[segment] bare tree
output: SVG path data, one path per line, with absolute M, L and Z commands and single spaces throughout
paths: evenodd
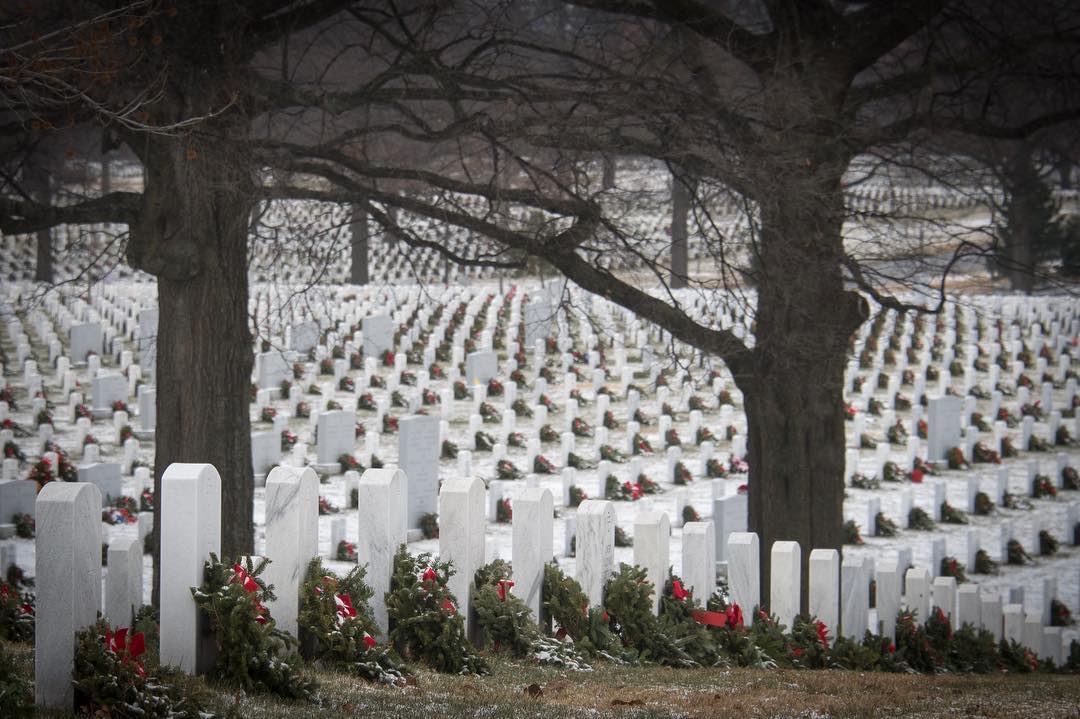
M 913 148 L 944 131 L 1018 139 L 1077 116 L 1066 91 L 1028 117 L 997 111 L 1024 77 L 1046 87 L 1068 86 L 1073 66 L 1041 72 L 1040 48 L 1077 40 L 1069 4 L 1045 0 L 1016 24 L 1009 4 L 947 0 L 679 3 L 579 0 L 553 14 L 549 3 L 391 4 L 320 0 L 298 3 L 264 0 L 249 4 L 188 3 L 177 13 L 152 13 L 131 32 L 148 60 L 112 77 L 131 94 L 159 87 L 144 112 L 167 132 L 149 132 L 122 122 L 108 129 L 124 139 L 146 167 L 144 193 L 116 192 L 60 209 L 24 199 L 3 202 L 0 220 L 5 231 L 33 230 L 61 222 L 121 221 L 131 226 L 128 261 L 158 277 L 160 304 L 158 383 L 185 391 L 158 393 L 157 470 L 174 461 L 213 461 L 224 477 L 223 552 L 237 554 L 251 551 L 251 483 L 247 391 L 252 359 L 246 313 L 249 217 L 258 202 L 279 197 L 348 203 L 411 247 L 432 248 L 462 266 L 520 267 L 526 256 L 541 258 L 583 289 L 611 299 L 728 365 L 745 398 L 750 460 L 750 523 L 766 547 L 775 539 L 796 539 L 806 548 L 841 544 L 844 447 L 842 384 L 852 334 L 869 315 L 861 291 L 891 309 L 916 308 L 893 291 L 898 284 L 923 292 L 932 307 L 943 299 L 943 279 L 904 271 L 845 242 L 845 222 L 881 231 L 887 218 L 853 215 L 845 201 L 845 185 L 880 172 L 866 157 L 896 168 L 927 159 Z M 670 245 L 660 249 L 633 224 L 633 199 L 605 187 L 595 158 L 614 155 L 651 157 L 695 180 L 691 208 L 712 260 L 708 276 L 686 276 L 689 294 L 671 291 Z M 487 240 L 459 246 L 409 231 L 413 216 L 455 225 Z M 712 214 L 716 197 L 742 210 L 739 232 L 731 232 Z M 946 271 L 974 246 L 955 242 L 940 267 Z M 617 267 L 646 267 L 658 291 Z M 734 327 L 723 315 L 733 308 L 747 315 Z

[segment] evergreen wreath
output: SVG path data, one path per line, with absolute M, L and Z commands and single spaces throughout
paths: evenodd
M 389 646 L 378 644 L 375 638 L 379 633 L 367 603 L 374 593 L 365 581 L 366 566 L 353 567 L 343 578 L 323 568 L 321 558 L 317 557 L 310 562 L 300 590 L 301 603 L 298 618 L 298 627 L 312 643 L 311 658 L 331 663 L 370 681 L 400 686 L 405 684 L 409 671 Z
M 0 639 L 8 641 L 21 642 L 29 642 L 33 640 L 35 635 L 35 598 L 32 593 L 25 591 L 20 591 L 16 583 L 2 582 L 0 586 Z
M 545 567 L 542 589 L 542 603 L 546 617 L 550 617 L 559 628 L 556 633 L 556 638 L 569 637 L 574 643 L 576 649 L 591 658 L 605 658 L 620 664 L 631 658 L 622 654 L 615 636 L 610 629 L 608 613 L 601 607 L 589 607 L 588 598 L 576 580 L 565 575 L 557 565 L 548 563 Z
M 297 670 L 300 663 L 295 638 L 277 628 L 263 603 L 274 598 L 273 590 L 259 577 L 270 561 L 264 557 L 255 565 L 249 556 L 243 565 L 225 563 L 212 554 L 205 564 L 203 585 L 191 589 L 196 605 L 208 617 L 217 647 L 215 670 L 217 676 L 244 689 L 271 693 L 289 699 L 311 699 L 316 685 Z
M 484 674 L 488 672 L 487 664 L 474 650 L 466 635 L 463 618 L 458 610 L 456 600 L 446 587 L 446 582 L 454 572 L 450 563 L 434 560 L 427 552 L 413 558 L 402 544 L 394 558 L 391 590 L 385 598 L 390 619 L 389 640 L 400 655 L 408 660 L 422 662 L 438 672 L 457 674 Z
M 618 572 L 606 584 L 604 590 L 604 608 L 608 614 L 612 630 L 625 647 L 633 649 L 638 660 L 657 663 L 675 667 L 690 667 L 699 665 L 667 633 L 663 632 L 652 608 L 653 586 L 648 582 L 645 569 L 621 563 Z
M 526 658 L 541 664 L 556 666 L 577 671 L 591 671 L 591 667 L 573 645 L 544 635 L 522 599 L 510 591 L 514 584 L 511 578 L 511 566 L 503 560 L 496 560 L 477 571 L 474 577 L 474 590 L 472 598 L 472 607 L 486 638 L 495 651 L 506 651 L 516 658 Z
M 148 672 L 141 660 L 147 649 L 144 633 L 121 628 L 113 631 L 103 619 L 77 633 L 73 667 L 73 682 L 75 690 L 75 704 L 78 711 L 89 715 L 121 718 L 204 719 L 214 716 L 206 711 L 206 691 L 200 692 L 189 682 L 184 683 L 179 672 L 158 667 Z

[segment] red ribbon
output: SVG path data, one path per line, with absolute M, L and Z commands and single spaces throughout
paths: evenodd
M 673 580 L 673 593 L 676 599 L 683 601 L 691 596 L 691 592 L 683 588 L 680 580 Z
M 134 665 L 136 673 L 141 677 L 146 677 L 145 670 L 137 659 L 145 653 L 145 638 L 143 633 L 137 631 L 129 636 L 128 628 L 120 628 L 114 632 L 107 630 L 104 640 L 106 650 L 118 656 L 124 665 L 130 662 Z
M 231 581 L 239 584 L 248 592 L 254 595 L 259 588 L 259 585 L 253 577 L 239 564 L 235 564 L 233 568 L 234 576 Z M 261 604 L 257 597 L 253 596 L 253 602 L 257 612 L 256 621 L 261 624 L 266 624 L 268 620 L 266 616 L 267 610 L 265 606 Z
M 234 576 L 232 581 L 241 584 L 245 590 L 252 593 L 258 590 L 259 586 L 255 579 L 239 564 L 235 564 L 233 568 Z
M 335 620 L 336 626 L 340 627 L 348 619 L 356 617 L 357 613 L 351 602 L 349 595 L 347 594 L 339 594 L 335 595 L 335 602 L 337 609 Z
M 738 604 L 732 603 L 725 612 L 703 611 L 696 611 L 692 613 L 692 618 L 699 623 L 720 628 L 741 626 L 743 622 L 743 615 L 741 609 Z
M 375 647 L 377 643 L 375 639 L 369 634 L 365 632 L 363 639 L 365 645 L 369 648 Z
M 816 622 L 817 629 L 817 633 L 819 640 L 823 647 L 828 648 L 828 636 L 827 627 L 825 623 L 821 621 Z
M 507 590 L 514 586 L 514 581 L 502 579 L 497 582 L 497 592 L 501 601 L 506 601 Z
M 457 609 L 453 603 L 447 598 L 442 601 L 441 605 L 441 609 L 451 614 L 457 614 Z
M 698 610 L 692 613 L 692 618 L 700 624 L 722 628 L 727 627 L 727 618 L 726 614 L 722 612 Z

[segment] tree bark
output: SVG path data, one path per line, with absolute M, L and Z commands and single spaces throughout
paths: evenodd
M 245 163 L 230 157 L 223 142 L 213 137 L 228 137 L 239 130 L 224 123 L 217 133 L 207 133 L 201 141 L 163 136 L 152 140 L 144 150 L 145 186 L 142 213 L 132 228 L 127 257 L 131 265 L 157 275 L 159 315 L 156 364 L 158 434 L 155 443 L 155 496 L 160 498 L 161 475 L 173 462 L 210 463 L 221 475 L 221 555 L 232 558 L 253 553 L 253 471 L 251 461 L 249 401 L 253 353 L 247 312 L 248 292 L 247 244 L 249 219 L 254 202 L 254 188 Z M 157 603 L 160 581 L 160 517 L 167 507 L 155 503 L 154 542 L 154 599 Z
M 24 172 L 24 183 L 26 191 L 37 202 L 43 205 L 49 205 L 52 198 L 48 156 L 44 153 L 38 153 L 34 160 L 29 163 Z M 34 280 L 40 282 L 53 284 L 54 278 L 53 244 L 51 228 L 44 228 L 35 233 L 36 258 Z
M 352 210 L 352 215 L 350 225 L 350 231 L 352 240 L 351 247 L 350 282 L 356 285 L 365 285 L 369 283 L 369 233 L 367 213 L 363 210 L 359 209 L 354 206 Z
M 1010 143 L 1002 169 L 1002 180 L 1006 199 L 1003 213 L 1006 221 L 1001 233 L 1004 244 L 1004 270 L 1012 290 L 1029 294 L 1034 291 L 1039 250 L 1050 228 L 1054 211 L 1050 192 L 1040 177 L 1034 162 L 1030 145 L 1025 142 Z
M 605 155 L 602 160 L 602 189 L 606 190 L 614 188 L 616 183 L 616 167 L 615 158 L 609 155 Z
M 1063 153 L 1059 154 L 1055 166 L 1056 170 L 1059 176 L 1060 187 L 1064 190 L 1072 190 L 1072 172 L 1073 164 L 1070 158 Z
M 857 293 L 845 290 L 841 271 L 843 200 L 839 190 L 843 163 L 837 163 L 836 171 L 816 177 L 804 172 L 800 179 L 792 169 L 782 188 L 777 188 L 775 203 L 762 203 L 761 254 L 753 360 L 748 368 L 734 368 L 736 382 L 744 394 L 750 463 L 748 487 L 748 526 L 760 536 L 763 602 L 768 603 L 771 548 L 774 541 L 797 540 L 802 552 L 804 610 L 810 551 L 819 548 L 841 549 L 845 436 L 842 396 L 844 370 L 851 335 L 867 317 L 867 304 Z
M 692 196 L 692 188 L 687 184 L 691 181 L 685 176 L 678 175 L 673 173 L 671 178 L 672 188 L 671 265 L 670 285 L 672 289 L 679 289 L 687 287 L 688 281 L 688 219 Z

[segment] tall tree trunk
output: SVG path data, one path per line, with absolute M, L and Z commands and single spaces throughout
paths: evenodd
M 1055 168 L 1059 176 L 1060 187 L 1064 190 L 1072 190 L 1072 172 L 1073 164 L 1068 155 L 1062 153 L 1057 156 L 1055 164 Z
M 51 180 L 48 167 L 48 156 L 42 152 L 37 154 L 25 170 L 24 183 L 27 193 L 38 202 L 44 205 L 51 204 Z M 51 228 L 46 228 L 35 232 L 36 259 L 34 280 L 51 284 L 54 280 L 53 241 Z
M 1037 268 L 1040 252 L 1053 229 L 1053 220 L 1057 211 L 1050 190 L 1042 180 L 1036 167 L 1030 145 L 1025 142 L 1010 142 L 1002 169 L 1002 182 L 1006 200 L 1003 210 L 1005 225 L 1000 229 L 1004 246 L 1004 269 L 1012 290 L 1030 294 L 1035 286 Z
M 807 585 L 809 552 L 820 547 L 840 549 L 842 542 L 843 475 L 845 456 L 845 433 L 842 398 L 844 369 L 850 337 L 867 315 L 867 304 L 857 293 L 845 290 L 841 269 L 843 200 L 839 190 L 842 169 L 821 177 L 794 178 L 776 191 L 773 203 L 762 203 L 761 254 L 753 359 L 746 368 L 734 368 L 736 382 L 744 393 L 750 462 L 748 489 L 748 527 L 759 535 L 762 557 L 762 601 L 768 603 L 770 558 L 773 541 L 796 540 L 802 549 L 803 585 Z
M 369 283 L 369 238 L 368 217 L 366 211 L 353 206 L 350 225 L 351 245 L 350 283 L 357 285 L 365 285 Z
M 616 165 L 615 158 L 610 155 L 605 155 L 602 159 L 602 189 L 606 190 L 614 188 L 616 183 Z
M 688 281 L 688 221 L 693 191 L 690 178 L 684 175 L 673 173 L 671 178 L 672 186 L 671 195 L 672 199 L 671 252 L 671 267 L 670 286 L 674 289 L 679 289 L 687 287 Z
M 154 138 L 144 152 L 145 186 L 142 214 L 132 229 L 128 252 L 129 264 L 157 275 L 159 315 L 157 342 L 157 432 L 155 460 L 155 495 L 160 498 L 161 474 L 173 462 L 211 463 L 221 475 L 221 548 L 223 556 L 236 557 L 253 552 L 253 474 L 250 444 L 249 394 L 253 357 L 247 310 L 248 294 L 247 242 L 249 221 L 255 192 L 245 163 L 229 156 L 225 146 L 208 135 L 201 139 Z M 160 582 L 160 516 L 167 509 L 159 500 L 154 509 L 155 570 L 154 599 L 156 604 Z M 217 137 L 229 137 L 241 129 L 219 125 Z

